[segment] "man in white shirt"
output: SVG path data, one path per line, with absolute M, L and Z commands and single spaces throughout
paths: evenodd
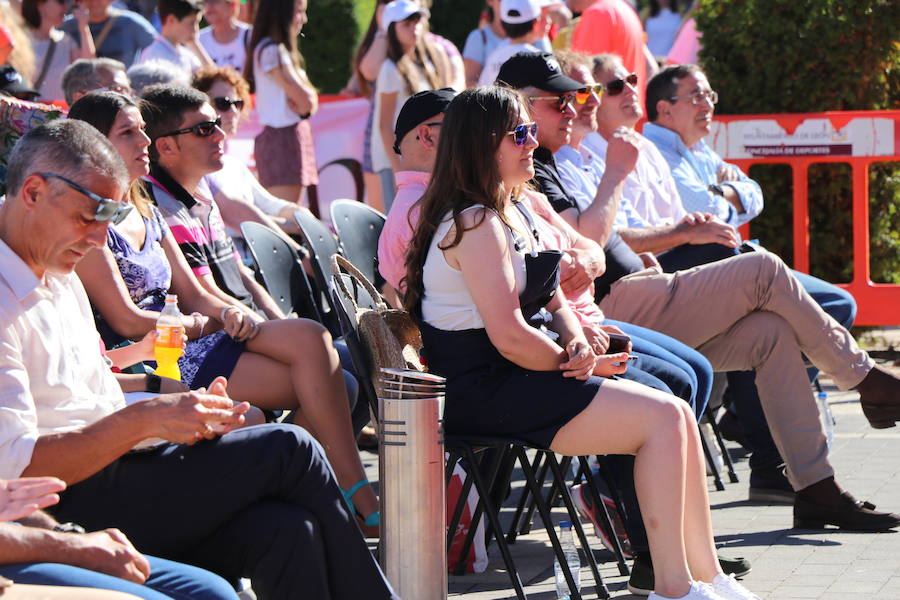
M 225 396 L 225 379 L 213 381 L 210 391 L 165 394 L 125 407 L 123 396 L 104 361 L 85 292 L 72 270 L 84 255 L 105 244 L 108 224 L 120 221 L 132 206 L 112 199 L 124 196 L 130 179 L 118 153 L 104 136 L 82 121 L 60 120 L 32 129 L 17 142 L 8 164 L 6 201 L 0 209 L 0 477 L 55 476 L 69 483 L 53 513 L 60 521 L 76 521 L 89 530 L 118 527 L 143 551 L 208 567 L 231 580 L 248 576 L 262 597 L 330 597 L 394 598 L 347 508 L 320 445 L 305 431 L 295 426 L 271 425 L 240 429 L 249 404 L 235 404 Z M 142 453 L 130 452 L 137 444 L 156 437 L 164 442 Z
M 203 66 L 214 66 L 215 64 L 200 43 L 198 38 L 201 9 L 196 0 L 160 0 L 158 8 L 162 26 L 160 35 L 141 52 L 139 63 L 155 60 L 163 60 L 173 63 L 186 73 L 193 73 Z

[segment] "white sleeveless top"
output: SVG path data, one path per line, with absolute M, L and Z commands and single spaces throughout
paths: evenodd
M 465 283 L 462 272 L 448 264 L 443 252 L 438 246 L 443 240 L 453 225 L 452 213 L 448 213 L 438 226 L 429 248 L 423 268 L 423 280 L 424 294 L 422 300 L 422 316 L 425 322 L 436 328 L 449 331 L 483 328 L 484 323 Z M 521 294 L 526 286 L 525 251 L 537 250 L 536 245 L 531 235 L 512 231 L 507 226 L 508 251 L 515 275 L 517 294 Z M 530 231 L 518 210 L 512 207 L 507 211 L 507 215 L 517 228 L 524 232 Z M 484 205 L 474 205 L 463 210 L 463 212 L 476 208 L 484 209 Z M 517 242 L 522 251 L 516 249 Z

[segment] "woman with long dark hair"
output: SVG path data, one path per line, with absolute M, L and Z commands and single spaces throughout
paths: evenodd
M 305 188 L 318 183 L 318 176 L 311 129 L 307 119 L 319 109 L 317 92 L 307 76 L 297 44 L 297 37 L 306 21 L 307 0 L 260 0 L 248 48 L 244 76 L 255 90 L 260 123 L 266 127 L 255 139 L 255 155 L 259 180 L 274 196 L 299 204 Z
M 426 33 L 426 22 L 429 12 L 413 0 L 393 0 L 384 7 L 381 18 L 387 33 L 387 59 L 382 63 L 375 85 L 376 90 L 371 145 L 373 170 L 380 176 L 385 207 L 389 209 L 394 193 L 393 172 L 399 170 L 397 156 L 392 147 L 394 124 L 402 106 L 410 96 L 420 91 L 448 87 L 451 83 L 449 61 L 445 52 L 429 39 Z
M 269 410 L 297 410 L 294 422 L 309 429 L 322 444 L 347 499 L 367 533 L 376 536 L 380 522 L 377 497 L 365 477 L 352 430 L 344 378 L 330 335 L 321 325 L 307 319 L 255 320 L 206 291 L 194 276 L 159 211 L 145 197 L 139 183 L 149 170 L 148 149 L 150 141 L 143 131 L 144 123 L 139 109 L 129 97 L 113 92 L 91 92 L 74 103 L 68 117 L 86 121 L 108 137 L 124 160 L 134 182 L 127 199 L 137 207 L 119 224 L 110 226 L 105 247 L 87 254 L 76 268 L 94 307 L 101 317 L 101 332 L 108 343 L 127 338 L 139 338 L 153 327 L 167 293 L 177 293 L 182 312 L 196 311 L 184 318 L 184 326 L 190 340 L 180 363 L 183 382 L 191 388 L 206 386 L 218 376 L 227 376 L 229 397 Z
M 559 289 L 559 251 L 541 251 L 532 213 L 519 200 L 523 188 L 534 175 L 532 154 L 537 146 L 536 129 L 524 99 L 515 91 L 494 86 L 463 91 L 450 105 L 443 122 L 433 177 L 421 201 L 421 222 L 411 242 L 407 262 L 405 306 L 420 318 L 425 357 L 432 371 L 447 378 L 444 426 L 448 432 L 477 435 L 509 435 L 565 455 L 606 454 L 635 454 L 635 484 L 647 528 L 655 575 L 655 591 L 650 598 L 684 598 L 688 600 L 752 600 L 757 598 L 721 571 L 715 551 L 703 459 L 694 417 L 688 405 L 677 398 L 628 381 L 602 379 L 591 373 L 614 374 L 622 370 L 628 354 L 595 355 Z

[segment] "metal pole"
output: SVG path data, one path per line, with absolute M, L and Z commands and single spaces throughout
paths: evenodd
M 444 396 L 442 384 L 432 385 L 433 393 L 422 394 L 422 386 L 403 379 L 409 385 L 399 382 L 383 385 L 379 393 L 379 475 L 381 496 L 382 536 L 381 562 L 388 579 L 401 598 L 420 600 L 445 600 L 447 596 L 444 460 L 442 421 Z M 416 377 L 414 370 L 408 376 Z

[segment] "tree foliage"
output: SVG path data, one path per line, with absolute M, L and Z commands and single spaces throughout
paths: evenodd
M 721 100 L 716 110 L 721 114 L 777 113 L 852 110 L 900 109 L 900 3 L 896 0 L 705 0 L 696 13 L 697 26 L 704 36 L 699 60 Z M 811 228 L 813 232 L 811 263 L 813 274 L 834 281 L 848 281 L 851 275 L 852 226 L 850 176 L 846 164 L 817 165 L 809 172 Z M 900 282 L 900 165 L 884 163 L 870 169 L 870 211 L 872 276 L 875 281 Z M 764 188 L 767 205 L 762 215 L 753 220 L 752 233 L 787 260 L 791 260 L 790 229 L 791 196 L 789 168 L 757 165 L 752 172 Z

